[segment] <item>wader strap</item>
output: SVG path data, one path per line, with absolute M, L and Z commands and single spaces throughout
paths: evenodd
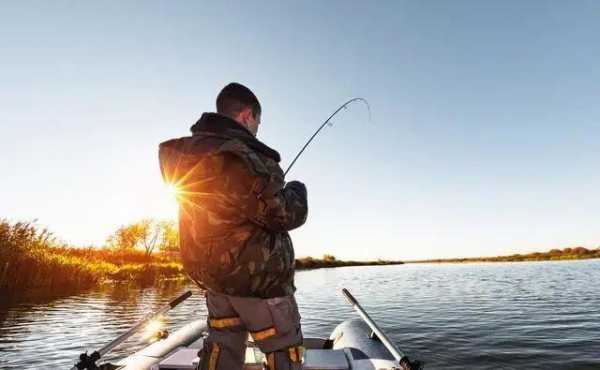
M 301 362 L 303 357 L 304 351 L 304 347 L 300 346 L 295 346 L 293 347 L 289 347 L 288 350 L 288 354 L 291 361 L 296 363 Z
M 220 348 L 218 344 L 217 343 L 213 343 L 212 345 L 212 349 L 210 355 L 208 367 L 208 370 L 216 370 L 217 368 L 218 361 L 220 352 Z
M 267 366 L 268 370 L 276 370 L 275 363 L 275 353 L 273 352 L 268 354 L 267 355 Z
M 209 326 L 212 328 L 218 329 L 231 327 L 236 326 L 241 326 L 242 324 L 240 317 L 228 317 L 230 318 L 213 319 L 209 319 Z
M 275 336 L 277 333 L 275 327 L 271 327 L 264 330 L 259 331 L 255 332 L 251 332 L 251 334 L 254 340 L 257 341 L 265 340 L 266 339 Z

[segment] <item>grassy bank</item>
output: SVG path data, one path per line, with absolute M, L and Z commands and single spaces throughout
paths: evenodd
M 31 223 L 17 223 L 11 224 L 4 220 L 0 220 L 0 304 L 33 296 L 38 297 L 45 296 L 49 297 L 69 295 L 108 282 L 132 282 L 149 285 L 158 279 L 181 277 L 182 269 L 180 265 L 161 257 L 149 255 L 140 251 L 123 251 L 89 248 L 69 248 L 57 242 L 47 230 L 37 228 Z
M 439 259 L 434 259 L 410 261 L 406 261 L 406 263 L 457 263 L 480 262 L 514 262 L 537 261 L 579 260 L 582 259 L 587 259 L 600 258 L 600 248 L 593 249 L 589 249 L 582 247 L 573 247 L 575 248 L 553 249 L 547 252 L 537 252 L 526 254 L 516 254 L 504 256 L 486 257 L 461 258 Z
M 0 220 L 0 304 L 29 298 L 33 299 L 66 296 L 107 283 L 132 283 L 142 285 L 150 285 L 162 280 L 173 279 L 184 279 L 185 275 L 176 255 L 172 252 L 164 253 L 160 251 L 152 253 L 139 249 L 109 248 L 73 248 L 57 242 L 47 230 L 38 228 L 32 223 L 17 222 L 12 224 L 5 220 Z M 401 264 L 402 262 L 380 260 L 367 262 L 337 260 L 334 256 L 324 255 L 322 259 L 308 257 L 296 260 L 297 270 L 352 266 Z

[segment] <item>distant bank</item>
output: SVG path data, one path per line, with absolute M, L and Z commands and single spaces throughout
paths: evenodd
M 526 254 L 516 254 L 504 256 L 486 257 L 455 258 L 443 259 L 433 259 L 406 261 L 404 263 L 453 263 L 486 262 L 514 262 L 537 261 L 568 260 L 574 260 L 600 258 L 600 247 L 595 249 L 589 249 L 582 247 L 573 247 L 575 248 L 553 249 L 547 252 L 537 252 Z
M 322 259 L 308 257 L 296 259 L 296 270 L 339 267 L 354 266 L 370 266 L 393 265 L 403 264 L 405 262 L 399 261 L 381 260 L 381 259 L 370 261 L 348 261 L 338 260 L 332 255 L 325 254 Z

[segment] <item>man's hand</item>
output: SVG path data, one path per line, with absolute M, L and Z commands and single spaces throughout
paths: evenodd
M 307 198 L 307 190 L 305 184 L 299 181 L 293 180 L 295 181 L 288 182 L 285 186 L 285 188 L 289 188 L 291 190 L 295 192 L 303 198 Z

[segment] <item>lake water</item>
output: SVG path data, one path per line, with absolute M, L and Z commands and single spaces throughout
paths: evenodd
M 348 288 L 405 353 L 412 358 L 424 361 L 427 369 L 600 369 L 600 260 L 555 262 L 451 264 L 413 264 L 394 266 L 352 267 L 297 272 L 297 294 L 305 335 L 326 337 L 342 319 L 357 316 L 340 294 L 341 287 Z M 171 331 L 183 325 L 186 321 L 204 317 L 205 311 L 202 295 L 190 285 L 180 283 L 145 289 L 121 287 L 112 287 L 43 304 L 29 304 L 0 308 L 0 369 L 33 369 L 70 368 L 81 351 L 97 349 L 125 330 L 145 313 L 166 302 L 189 286 L 197 294 L 165 316 L 165 328 Z M 111 357 L 119 357 L 142 347 L 144 343 L 141 335 L 137 335 L 114 352 Z

